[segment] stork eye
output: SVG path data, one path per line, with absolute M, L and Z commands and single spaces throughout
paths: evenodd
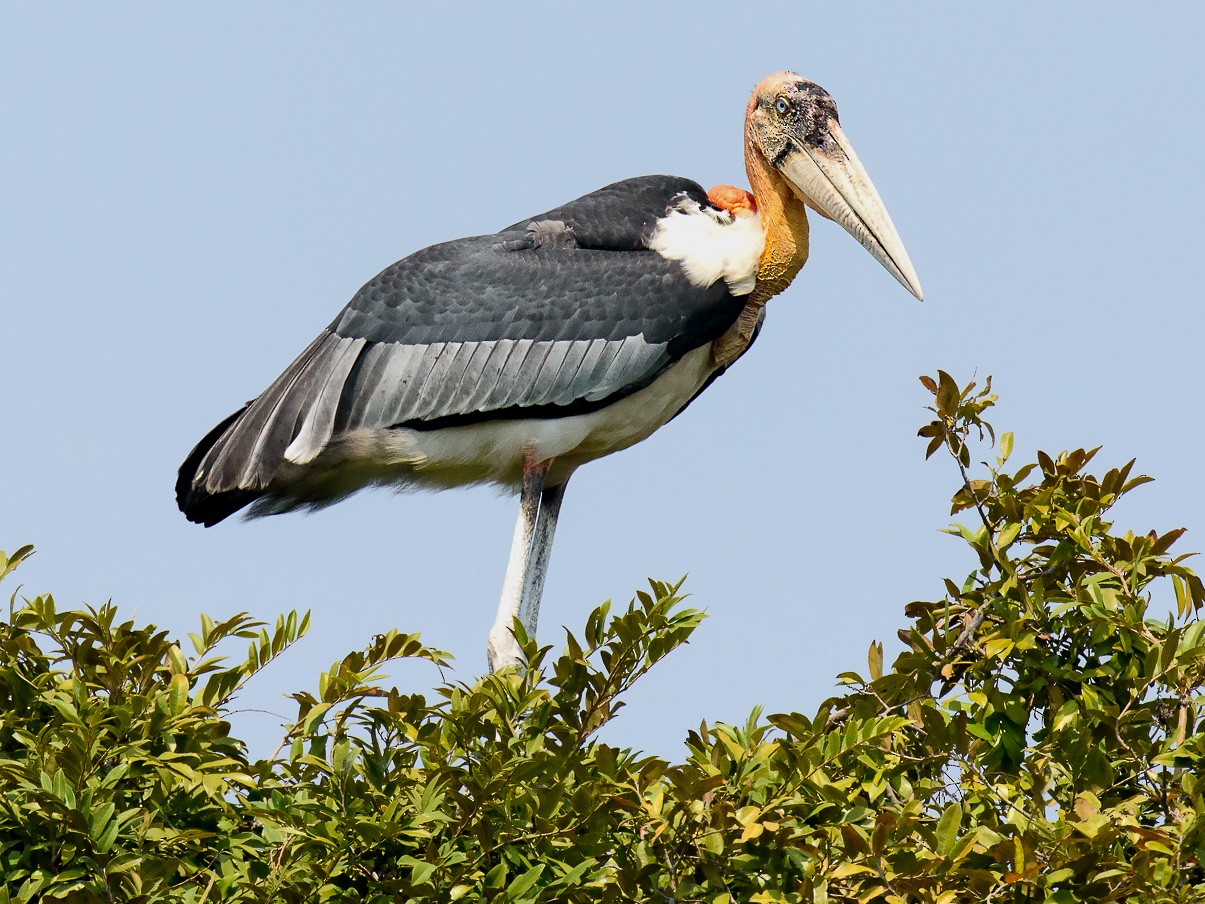
M 775 108 L 779 114 L 786 114 L 790 108 L 790 103 L 785 98 L 779 97 L 775 103 Z

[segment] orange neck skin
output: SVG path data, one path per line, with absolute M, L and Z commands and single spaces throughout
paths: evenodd
M 804 205 L 795 195 L 788 183 L 767 162 L 750 137 L 746 138 L 746 170 L 761 216 L 766 235 L 765 249 L 759 262 L 754 298 L 763 302 L 785 290 L 806 262 L 809 250 L 809 226 Z

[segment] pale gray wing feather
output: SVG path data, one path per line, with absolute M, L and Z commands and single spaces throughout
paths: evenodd
M 486 363 L 492 351 L 493 343 L 481 342 L 461 343 L 458 359 L 450 369 L 449 376 L 443 381 L 440 391 L 432 401 L 433 410 L 441 411 L 463 399 L 470 391 L 476 387 Z
M 391 418 L 404 418 L 411 412 L 417 409 L 423 388 L 431 371 L 447 343 L 437 342 L 415 347 L 412 353 L 407 356 L 406 368 L 402 373 L 402 388 L 391 399 L 387 394 L 388 408 L 392 410 Z
M 465 364 L 471 355 L 472 349 L 458 365 L 457 361 L 465 347 L 466 343 L 458 342 L 449 342 L 444 344 L 436 356 L 432 359 L 428 356 L 424 357 L 423 364 L 429 365 L 416 401 L 411 409 L 416 417 L 420 419 L 428 417 L 430 412 L 436 409 L 439 396 L 447 391 L 448 382 L 458 382 L 458 377 L 462 375 Z
M 575 343 L 571 340 L 562 340 L 549 343 L 549 349 L 527 395 L 528 404 L 535 405 L 549 404 L 562 385 L 558 382 L 566 358 L 570 350 Z
M 343 413 L 344 417 L 339 424 L 338 430 L 346 430 L 352 425 L 362 423 L 366 410 L 381 403 L 386 395 L 386 389 L 392 382 L 387 375 L 391 365 L 396 361 L 398 356 L 392 354 L 389 345 L 377 343 L 369 346 L 361 358 L 360 371 L 361 386 L 376 387 L 376 392 L 367 392 L 352 398 L 350 407 Z
M 554 343 L 550 341 L 537 341 L 532 343 L 520 366 L 511 373 L 511 387 L 507 392 L 507 407 L 516 406 L 520 407 L 531 404 L 528 400 L 537 388 L 539 375 Z
M 285 449 L 295 437 L 298 426 L 314 401 L 313 390 L 320 380 L 324 383 L 328 374 L 325 368 L 340 347 L 340 337 L 325 331 L 259 396 L 208 451 L 198 466 L 194 482 L 214 493 L 232 488 L 261 489 L 266 487 L 284 454 Z
M 493 385 L 487 392 L 480 410 L 490 410 L 503 409 L 519 403 L 516 396 L 522 396 L 518 389 L 518 375 L 525 365 L 536 344 L 535 340 L 521 339 L 516 341 Z
M 423 421 L 500 412 L 509 417 L 522 417 L 522 409 L 537 406 L 571 406 L 578 402 L 596 402 L 646 384 L 670 362 L 664 344 L 650 344 L 638 336 L 620 340 L 564 340 L 550 341 L 510 340 L 422 345 L 378 344 L 367 350 L 365 364 L 353 378 L 345 394 L 353 400 L 343 430 L 380 429 L 401 425 L 421 426 Z
M 546 395 L 545 402 L 549 404 L 562 405 L 571 404 L 577 397 L 570 392 L 578 372 L 589 350 L 594 344 L 594 340 L 588 341 L 567 342 L 565 355 L 561 361 L 558 372 L 553 379 L 553 385 Z
M 633 336 L 623 339 L 614 357 L 606 368 L 587 391 L 584 397 L 587 401 L 599 401 L 616 392 L 620 387 L 637 380 L 646 373 L 650 349 L 657 347 L 647 344 L 641 336 Z M 664 346 L 658 350 L 664 355 Z
M 284 451 L 285 458 L 296 464 L 305 464 L 317 457 L 331 439 L 340 402 L 342 398 L 346 380 L 366 343 L 363 339 L 344 339 L 337 342 L 328 360 L 324 361 L 322 367 L 326 376 L 315 381 L 316 392 L 309 388 L 308 394 L 311 401 L 296 436 Z
M 466 380 L 464 395 L 460 398 L 464 411 L 484 410 L 486 402 L 493 390 L 518 340 L 504 339 L 481 343 L 480 345 L 489 349 L 488 356 L 482 364 L 480 371 L 470 389 Z
M 598 380 L 617 355 L 623 340 L 596 339 L 591 341 L 576 374 L 567 389 L 573 398 L 585 398 L 590 391 L 595 388 Z

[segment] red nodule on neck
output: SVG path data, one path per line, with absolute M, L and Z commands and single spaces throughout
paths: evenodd
M 756 214 L 758 210 L 756 198 L 748 191 L 726 183 L 712 187 L 708 192 L 708 198 L 712 204 L 719 208 L 727 211 L 735 216 Z

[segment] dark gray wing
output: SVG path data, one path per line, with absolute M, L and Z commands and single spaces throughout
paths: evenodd
M 652 175 L 622 180 L 606 186 L 559 207 L 519 221 L 502 232 L 520 231 L 533 221 L 563 221 L 573 232 L 579 247 L 609 250 L 633 250 L 644 248 L 652 224 L 666 213 L 667 208 L 675 199 L 684 197 L 706 207 L 711 204 L 703 188 L 693 180 L 667 175 Z
M 652 225 L 682 193 L 706 200 L 701 188 L 686 179 L 649 177 L 618 183 L 495 235 L 458 240 L 426 248 L 387 268 L 364 287 L 337 318 L 265 392 L 186 460 L 176 489 L 182 509 L 199 508 L 196 500 L 218 494 L 264 490 L 284 460 L 300 466 L 314 460 L 333 439 L 354 431 L 395 428 L 432 429 L 496 418 L 562 416 L 596 409 L 648 385 L 678 357 L 716 338 L 735 320 L 743 304 L 722 282 L 702 289 L 689 283 L 678 265 L 643 247 Z M 213 516 L 198 509 L 199 521 Z

